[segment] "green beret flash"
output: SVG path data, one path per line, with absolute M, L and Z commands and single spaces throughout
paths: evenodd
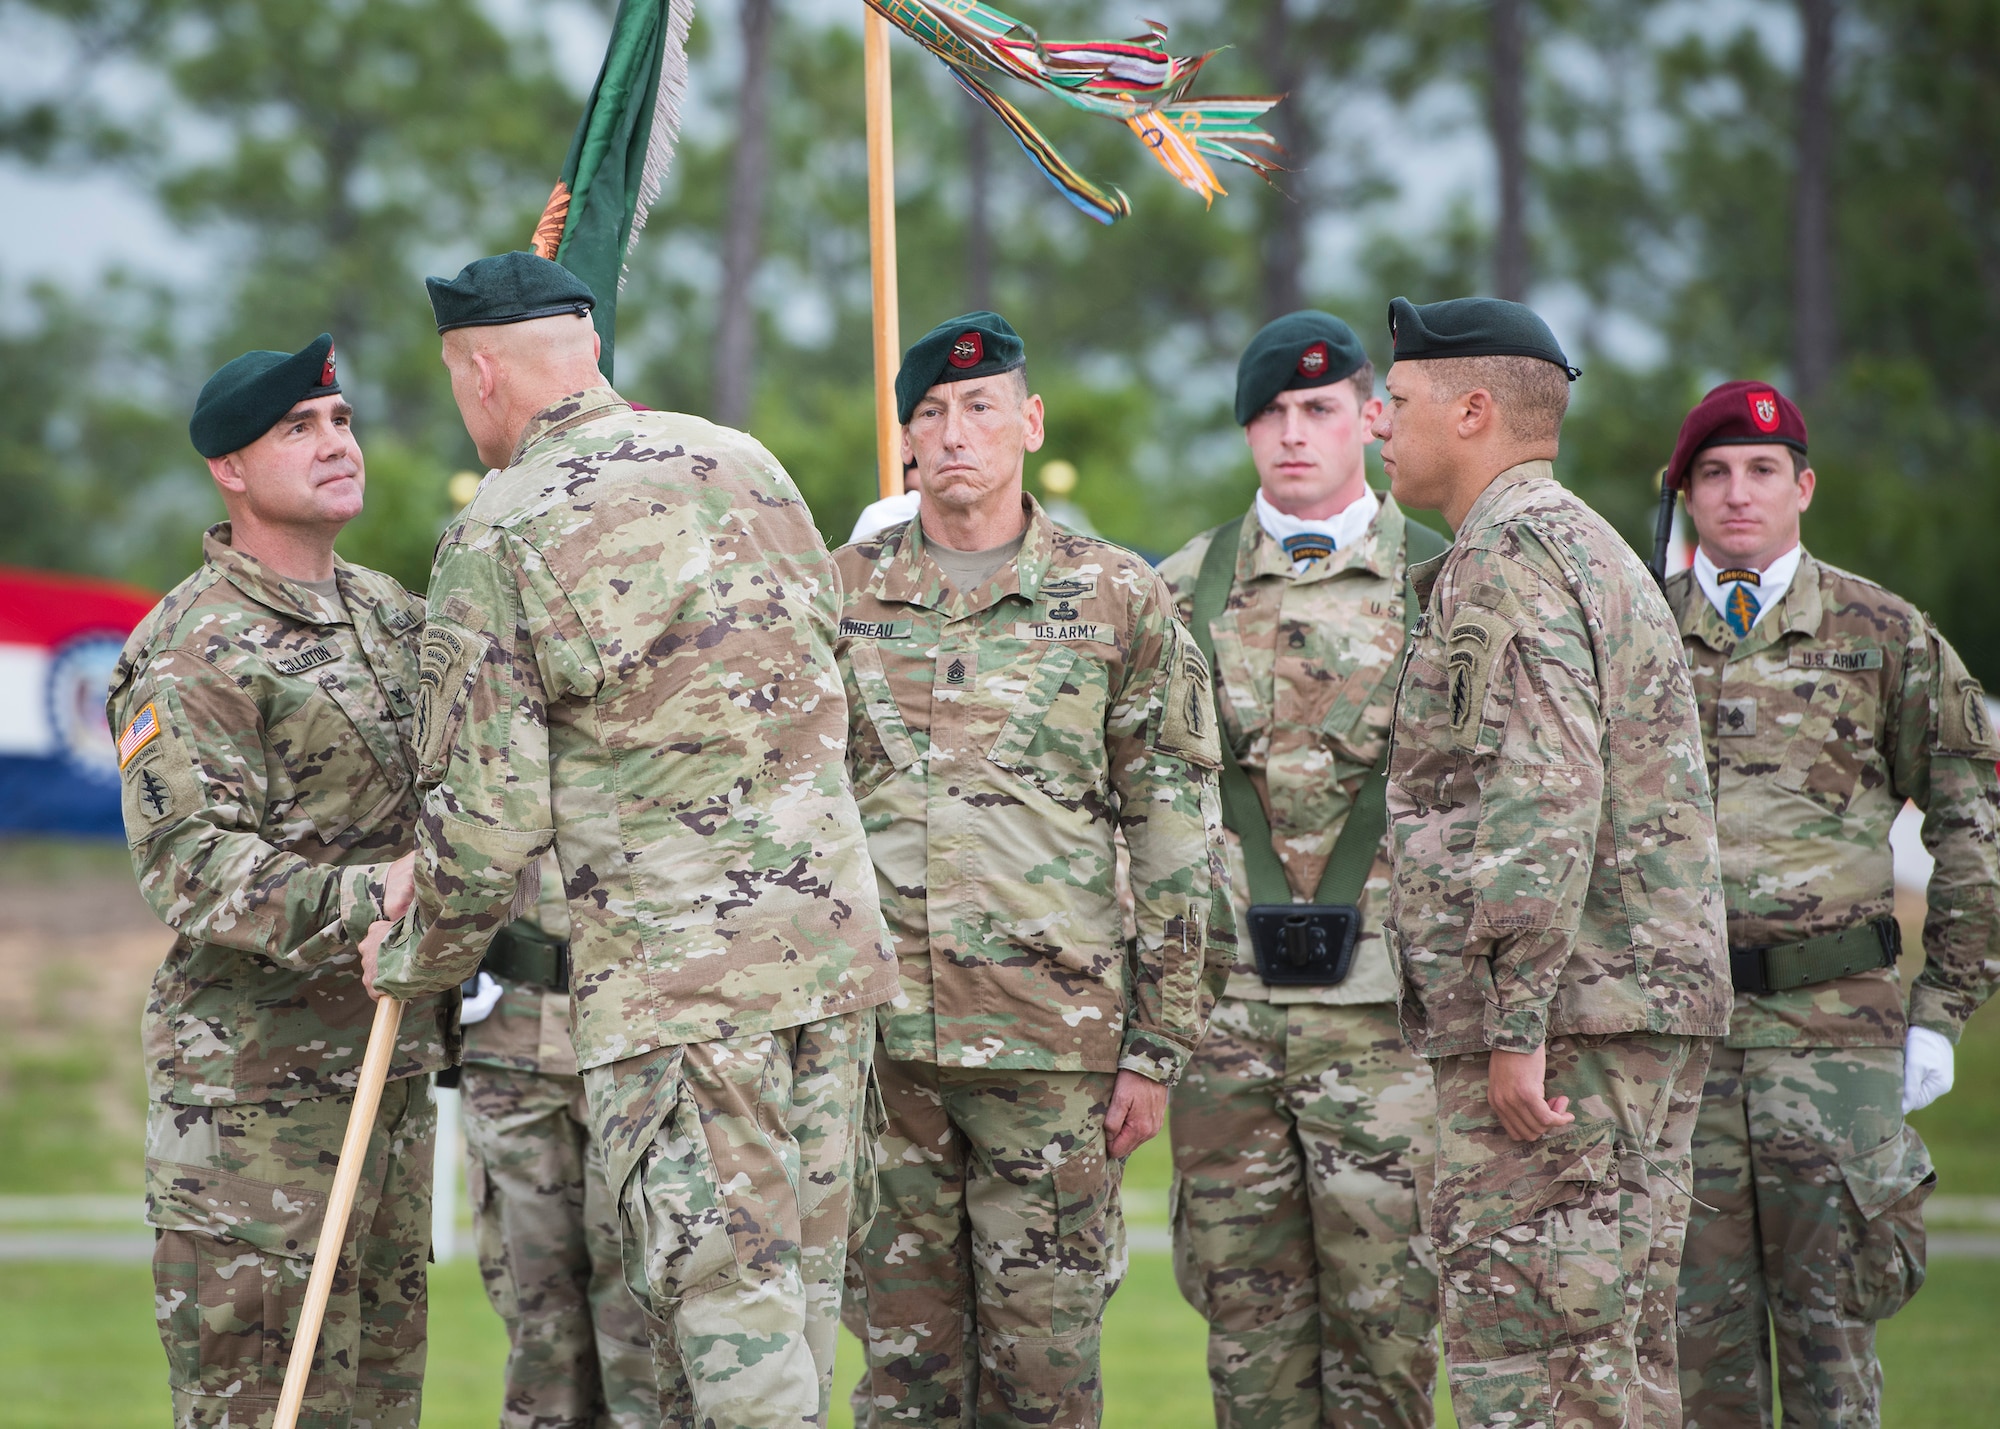
M 1523 304 L 1487 297 L 1458 298 L 1419 306 L 1400 296 L 1390 302 L 1388 320 L 1396 361 L 1488 356 L 1523 356 L 1548 362 L 1564 370 L 1571 382 L 1581 373 L 1570 365 L 1550 328 L 1538 314 Z
M 1327 386 L 1352 376 L 1366 361 L 1365 351 L 1351 328 L 1340 318 L 1319 310 L 1300 310 L 1276 319 L 1257 331 L 1238 362 L 1234 412 L 1238 425 L 1246 426 L 1282 391 Z
M 1025 366 L 1025 345 L 1010 324 L 997 314 L 983 310 L 965 314 L 938 325 L 908 348 L 894 383 L 899 422 L 907 426 L 919 401 L 932 386 L 1014 371 Z
M 243 448 L 261 437 L 300 402 L 339 393 L 333 337 L 323 333 L 296 353 L 261 350 L 247 352 L 219 368 L 202 387 L 189 423 L 190 440 L 199 454 L 207 458 L 220 457 Z
M 568 269 L 529 251 L 514 251 L 470 262 L 451 280 L 429 277 L 425 281 L 439 334 L 462 327 L 503 325 L 564 314 L 588 315 L 596 301 L 590 287 Z

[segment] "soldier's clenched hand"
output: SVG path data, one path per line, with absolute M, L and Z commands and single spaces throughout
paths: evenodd
M 390 864 L 385 877 L 384 910 L 386 918 L 391 922 L 401 918 L 411 905 L 415 895 L 414 866 L 416 855 L 413 850 Z
M 1110 1156 L 1123 1158 L 1159 1133 L 1163 1126 L 1169 1095 L 1168 1088 L 1138 1072 L 1127 1069 L 1117 1072 L 1105 1121 Z
M 1516 1141 L 1534 1141 L 1555 1127 L 1573 1123 L 1575 1116 L 1567 1111 L 1569 1097 L 1545 1098 L 1546 1045 L 1526 1054 L 1494 1049 L 1490 1054 L 1488 1100 L 1507 1134 Z

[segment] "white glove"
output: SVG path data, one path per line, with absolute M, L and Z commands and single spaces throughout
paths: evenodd
M 1905 1077 L 1902 1108 L 1905 1115 L 1927 1106 L 1950 1091 L 1954 1081 L 1954 1046 L 1943 1034 L 1929 1028 L 1910 1026 L 1907 1035 L 1905 1057 Z
M 468 1026 L 481 1022 L 491 1015 L 504 991 L 503 985 L 483 970 L 462 985 L 461 1026 Z M 1950 1074 L 1947 1070 L 1947 1087 Z

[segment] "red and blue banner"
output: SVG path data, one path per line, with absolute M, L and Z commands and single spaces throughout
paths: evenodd
M 126 637 L 155 604 L 158 597 L 139 589 L 101 580 L 0 566 L 0 834 L 48 833 L 122 838 L 117 751 L 103 712 L 108 681 Z

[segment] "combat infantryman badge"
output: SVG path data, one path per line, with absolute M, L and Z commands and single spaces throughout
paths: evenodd
M 1777 430 L 1779 423 L 1779 408 L 1776 393 L 1768 389 L 1754 389 L 1746 394 L 1754 424 L 1760 432 L 1771 433 Z
M 1297 370 L 1299 374 L 1308 378 L 1317 378 L 1327 370 L 1329 362 L 1328 348 L 1325 341 L 1318 341 L 1309 346 L 1300 357 L 1297 364 Z
M 953 367 L 963 369 L 973 367 L 981 361 L 984 355 L 983 337 L 978 331 L 968 331 L 959 336 L 954 342 L 948 355 L 948 360 Z

